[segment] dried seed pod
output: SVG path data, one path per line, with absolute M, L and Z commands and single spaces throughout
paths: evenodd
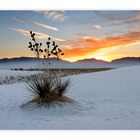
M 55 41 L 53 41 L 52 45 L 55 46 Z
M 64 55 L 64 53 L 60 54 L 63 55 Z
M 58 51 L 61 52 L 62 50 L 58 48 Z
M 47 45 L 50 45 L 50 42 L 46 42 Z
M 35 44 L 38 48 L 39 44 L 38 43 Z
M 38 52 L 38 49 L 35 49 L 36 52 Z
M 30 46 L 27 47 L 30 48 Z
M 31 35 L 32 39 L 34 37 L 32 33 Z
M 53 52 L 54 55 L 57 55 L 57 52 Z
M 41 49 L 38 50 L 42 53 L 44 51 Z

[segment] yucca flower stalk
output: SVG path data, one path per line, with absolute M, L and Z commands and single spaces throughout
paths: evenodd
M 44 52 L 47 54 L 43 56 L 45 57 L 43 58 L 47 58 L 49 61 L 50 56 L 52 56 L 52 55 L 56 57 L 59 62 L 59 56 L 62 55 L 60 56 L 64 55 L 64 54 L 60 48 L 58 46 L 55 41 L 52 41 L 51 43 L 51 38 L 49 37 L 47 42 L 46 43 L 47 46 L 46 47 L 44 50 Z M 60 67 L 59 69 L 59 75 L 60 73 Z M 52 63 L 48 62 L 49 65 Z M 49 72 L 49 67 L 48 69 L 48 74 Z
M 61 52 L 63 51 L 58 47 L 58 44 L 57 46 L 55 41 L 51 42 L 51 38 L 49 37 L 47 42 L 46 43 L 47 47 L 46 45 L 46 49 L 44 49 L 44 53 L 45 51 L 46 55 L 44 55 L 44 58 L 50 58 L 51 55 L 54 55 L 58 60 L 60 55 L 64 55 L 65 54 Z M 51 50 L 51 48 L 52 48 L 52 49 Z
M 30 32 L 30 33 L 33 43 L 31 42 L 29 42 L 29 44 L 28 48 L 35 53 L 38 59 L 40 58 L 40 54 L 44 52 L 45 52 L 44 57 L 45 58 L 50 58 L 51 55 L 57 56 L 56 57 L 58 60 L 60 55 L 62 55 L 60 56 L 64 55 L 64 54 L 60 48 L 58 46 L 54 40 L 51 45 L 51 38 L 49 37 L 47 42 L 46 43 L 47 46 L 43 51 L 42 47 L 41 49 L 42 43 L 38 43 L 35 38 L 35 36 L 36 34 L 31 31 Z
M 28 48 L 30 48 L 30 50 L 34 52 L 39 60 L 40 57 L 40 54 L 43 53 L 43 50 L 41 49 L 42 43 L 38 43 L 35 38 L 35 36 L 36 34 L 31 31 L 30 30 L 30 34 L 33 42 L 29 42 L 29 44 Z

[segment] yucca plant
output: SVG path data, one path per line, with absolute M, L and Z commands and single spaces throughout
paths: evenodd
M 44 72 L 44 74 L 42 74 L 34 75 L 27 80 L 27 84 L 29 89 L 32 93 L 33 94 L 33 98 L 28 102 L 22 105 L 21 107 L 24 108 L 41 107 L 48 107 L 58 105 L 62 106 L 63 104 L 68 103 L 72 103 L 77 102 L 74 100 L 69 98 L 64 95 L 67 91 L 70 86 L 70 80 L 68 79 L 65 80 L 61 78 L 58 74 L 53 74 L 49 73 L 49 67 L 48 69 L 48 73 Z M 31 39 L 32 37 L 32 42 L 29 42 L 29 44 L 28 48 L 35 53 L 38 59 L 39 59 L 41 54 L 44 54 L 44 58 L 45 58 L 49 59 L 51 55 L 54 55 L 58 60 L 60 55 L 64 55 L 65 54 L 61 52 L 63 51 L 56 45 L 55 41 L 51 41 L 51 39 L 49 36 L 47 43 L 46 41 L 46 45 L 47 45 L 45 49 L 42 48 L 42 43 L 37 43 L 35 37 L 36 34 L 31 31 L 30 30 Z
M 62 106 L 63 104 L 70 103 L 75 103 L 76 101 L 67 97 L 64 95 L 67 91 L 70 86 L 70 79 L 62 80 L 62 78 L 56 78 L 47 76 L 49 75 L 40 74 L 38 75 L 33 75 L 32 78 L 31 78 L 27 80 L 27 84 L 29 89 L 33 94 L 33 99 L 26 103 L 21 106 L 23 108 L 28 108 L 44 107 L 48 107 L 58 105 Z

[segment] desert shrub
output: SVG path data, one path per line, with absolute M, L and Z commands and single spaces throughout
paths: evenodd
M 48 107 L 57 105 L 62 106 L 64 104 L 69 103 L 73 103 L 76 101 L 65 96 L 64 95 L 68 90 L 70 86 L 70 79 L 67 79 L 65 80 L 59 77 L 60 78 L 51 77 L 46 74 L 40 74 L 38 75 L 33 75 L 31 79 L 30 77 L 27 81 L 28 88 L 31 92 L 33 96 L 33 98 L 28 102 L 22 105 L 21 107 L 24 108 Z

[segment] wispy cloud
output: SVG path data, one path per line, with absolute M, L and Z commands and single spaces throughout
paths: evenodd
M 138 12 L 134 15 L 133 16 L 133 17 L 128 20 L 124 21 L 125 25 L 126 24 L 138 25 L 140 22 L 140 12 Z
M 65 16 L 65 12 L 63 11 L 39 11 L 37 12 L 43 13 L 46 18 L 51 19 L 58 22 L 61 22 L 67 19 L 68 17 L 69 16 Z
M 58 31 L 58 28 L 44 24 L 37 22 L 32 22 L 32 24 L 34 24 L 39 27 L 52 30 Z
M 11 16 L 12 19 L 22 23 L 27 23 L 27 20 L 26 20 L 22 18 L 13 16 L 12 18 Z
M 101 26 L 96 24 L 97 25 L 93 25 L 93 29 L 94 28 L 98 30 L 102 28 Z
M 29 31 L 23 29 L 15 28 L 9 28 L 9 29 L 20 33 L 25 36 L 30 36 L 30 35 Z
M 115 14 L 118 12 L 114 11 L 94 11 L 95 14 L 103 18 L 110 20 L 125 20 L 133 18 L 134 17 L 130 15 L 126 15 L 124 16 L 120 14 Z M 119 12 L 121 12 L 120 10 Z
M 36 38 L 40 39 L 44 39 L 42 40 L 47 39 L 49 38 L 47 37 L 50 37 L 55 40 L 58 41 L 62 42 L 65 41 L 65 40 L 51 36 L 50 35 L 38 32 L 33 32 L 36 34 Z M 22 29 L 18 28 L 10 28 L 10 30 L 12 30 L 21 34 L 25 36 L 30 36 L 30 32 L 27 30 Z
M 112 10 L 111 12 L 105 11 L 107 12 L 103 11 L 94 11 L 95 14 L 105 19 L 109 20 L 109 22 L 112 21 L 111 24 L 107 24 L 106 26 L 113 26 L 128 25 L 138 25 L 140 22 L 140 12 L 138 11 L 131 11 L 131 14 L 127 14 L 127 12 L 124 12 L 124 15 L 117 13 L 116 11 L 112 13 Z M 123 11 L 118 11 L 121 12 Z
M 40 28 L 48 29 L 56 31 L 58 31 L 58 28 L 45 24 L 31 20 L 29 20 L 17 17 L 12 17 L 12 19 L 16 20 L 16 21 L 28 24 L 31 24 L 36 26 Z

